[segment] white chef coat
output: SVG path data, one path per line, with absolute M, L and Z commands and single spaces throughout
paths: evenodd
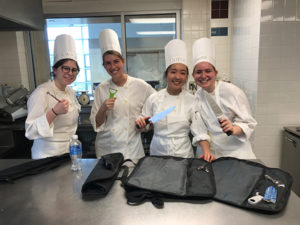
M 151 86 L 141 79 L 135 78 L 128 75 L 127 80 L 124 86 L 120 87 L 113 83 L 112 79 L 110 79 L 101 84 L 99 84 L 94 93 L 94 100 L 91 112 L 90 119 L 94 129 L 97 134 L 95 144 L 95 148 L 97 157 L 101 157 L 103 155 L 116 152 L 120 152 L 124 155 L 124 159 L 128 158 L 136 160 L 144 156 L 144 151 L 141 139 L 140 132 L 136 131 L 135 125 L 136 118 L 140 115 L 143 106 L 147 98 L 156 91 Z M 108 110 L 106 113 L 107 117 L 104 123 L 97 127 L 96 126 L 96 115 L 99 109 L 105 100 L 109 98 L 109 89 L 111 88 L 118 90 L 115 95 L 116 99 L 113 110 Z
M 190 126 L 193 121 L 194 109 L 194 96 L 183 89 L 179 95 L 170 95 L 165 88 L 163 90 L 151 95 L 147 100 L 143 108 L 142 117 L 152 116 L 172 106 L 176 106 L 175 110 L 173 111 L 164 118 L 153 124 L 154 128 L 154 134 L 150 146 L 150 155 L 166 155 L 189 158 L 190 157 L 194 157 L 194 154 L 189 136 L 190 130 Z
M 257 124 L 256 120 L 252 117 L 251 112 L 247 98 L 243 91 L 233 84 L 221 81 L 216 81 L 215 89 L 213 93 L 210 93 L 223 112 L 226 118 L 230 120 L 235 125 L 239 126 L 243 130 L 244 134 L 239 136 L 228 136 L 223 132 L 218 120 L 207 101 L 202 88 L 196 92 L 196 113 L 199 132 L 193 139 L 193 144 L 195 144 L 201 140 L 206 140 L 210 141 L 211 148 L 211 152 L 217 156 L 215 157 L 233 157 L 245 159 L 254 159 L 256 158 L 253 152 L 249 139 L 254 130 L 254 129 Z M 196 155 L 202 154 L 200 152 Z
M 69 143 L 73 135 L 76 131 L 78 123 L 78 118 L 81 107 L 78 102 L 73 89 L 67 86 L 64 91 L 58 89 L 53 81 L 49 81 L 37 87 L 31 95 L 27 103 L 28 111 L 28 115 L 25 124 L 26 131 L 25 136 L 29 139 L 34 141 L 31 151 L 33 159 L 43 158 L 58 155 L 69 152 Z M 54 107 L 57 102 L 54 98 L 47 94 L 48 91 L 59 99 L 65 99 L 69 101 L 69 106 L 68 113 L 58 115 L 49 126 L 46 116 L 46 113 Z

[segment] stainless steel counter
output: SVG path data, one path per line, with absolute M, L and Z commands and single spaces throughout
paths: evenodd
M 299 225 L 300 217 L 300 200 L 292 191 L 287 207 L 283 212 L 273 215 L 267 215 L 246 210 L 213 201 L 205 202 L 186 203 L 182 202 L 166 202 L 163 209 L 156 209 L 150 201 L 138 206 L 130 206 L 126 204 L 125 192 L 120 185 L 120 181 L 116 182 L 110 192 L 105 198 L 92 201 L 83 201 L 80 192 L 83 183 L 94 166 L 97 162 L 97 159 L 84 159 L 82 173 L 73 173 L 70 169 L 70 164 L 67 163 L 53 170 L 41 174 L 28 177 L 17 180 L 14 184 L 0 184 L 0 224 L 11 225 L 30 225 L 34 224 L 45 225 L 52 225 L 56 224 L 63 225 L 146 225 L 160 224 L 181 225 L 187 224 L 190 225 L 198 224 L 217 225 L 246 225 L 250 224 L 279 225 L 285 224 L 294 225 Z M 22 160 L 0 160 L 0 170 L 9 166 L 13 163 L 18 163 Z

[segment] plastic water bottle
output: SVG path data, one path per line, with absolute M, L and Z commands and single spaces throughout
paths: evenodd
M 72 163 L 71 169 L 74 171 L 81 170 L 81 166 L 82 150 L 82 145 L 80 141 L 78 139 L 78 135 L 73 135 L 72 137 L 72 141 L 70 143 L 70 155 Z

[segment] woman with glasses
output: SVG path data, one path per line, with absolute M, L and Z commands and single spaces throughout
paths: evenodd
M 28 115 L 25 124 L 26 131 L 25 136 L 29 139 L 34 141 L 31 151 L 33 160 L 34 159 L 44 158 L 69 152 L 69 143 L 77 128 L 79 112 L 81 108 L 76 98 L 74 90 L 69 86 L 76 78 L 79 71 L 79 67 L 77 61 L 75 46 L 75 41 L 71 36 L 63 34 L 56 37 L 54 49 L 54 62 L 53 71 L 54 79 L 40 85 L 32 93 L 27 103 L 28 111 Z
M 143 80 L 130 76 L 124 72 L 123 68 L 125 64 L 125 61 L 121 54 L 121 50 L 117 34 L 112 29 L 104 29 L 99 36 L 103 62 L 103 65 L 108 73 L 112 78 L 98 85 L 95 91 L 93 104 L 90 117 L 91 122 L 97 134 L 95 145 L 96 154 L 98 158 L 106 154 L 117 152 L 121 152 L 127 160 L 128 157 L 133 160 L 137 160 L 145 155 L 140 134 L 135 127 L 135 121 L 141 112 L 145 101 L 155 90 Z

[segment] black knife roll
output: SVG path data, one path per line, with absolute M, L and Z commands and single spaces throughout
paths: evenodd
M 101 158 L 93 169 L 84 183 L 81 190 L 82 194 L 82 198 L 88 200 L 104 197 L 107 195 L 118 176 L 121 167 L 124 161 L 124 157 L 122 153 L 112 153 L 102 156 Z

